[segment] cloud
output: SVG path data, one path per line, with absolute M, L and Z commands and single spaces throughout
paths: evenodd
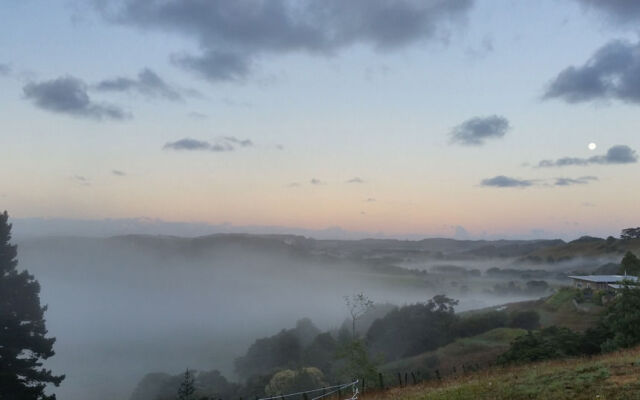
M 301 184 L 297 182 L 293 182 L 286 185 L 286 187 L 291 188 L 300 187 L 301 185 Z
M 574 0 L 590 9 L 594 9 L 601 12 L 606 16 L 611 18 L 611 22 L 616 23 L 637 23 L 640 18 L 640 2 L 633 0 Z
M 315 185 L 323 185 L 324 183 L 324 182 L 316 178 L 312 178 L 310 181 L 310 184 Z
M 211 144 L 208 142 L 189 138 L 185 138 L 174 142 L 169 142 L 164 145 L 163 149 L 195 151 L 202 150 L 208 150 L 211 148 Z
M 236 150 L 237 147 L 244 148 L 253 146 L 253 142 L 248 139 L 239 139 L 232 136 L 227 136 L 218 139 L 214 142 L 203 141 L 190 138 L 186 138 L 173 142 L 169 142 L 164 145 L 162 149 L 169 150 L 203 151 L 220 152 L 227 152 Z
M 601 47 L 581 66 L 570 66 L 559 73 L 548 86 L 544 95 L 544 99 L 558 98 L 570 103 L 578 103 L 596 100 L 615 99 L 631 103 L 640 103 L 640 43 L 635 44 L 621 40 L 614 40 Z
M 593 181 L 597 181 L 599 179 L 594 176 L 583 176 L 575 179 L 571 178 L 560 177 L 555 179 L 554 186 L 563 186 L 582 185 L 587 184 Z
M 355 177 L 348 180 L 347 183 L 360 184 L 364 183 L 365 181 L 359 177 Z
M 533 185 L 533 181 L 529 180 L 523 180 L 505 176 L 504 175 L 500 175 L 492 178 L 488 178 L 481 181 L 481 186 L 505 188 L 510 187 L 528 187 Z
M 376 202 L 376 199 L 374 198 L 368 198 L 364 200 L 365 202 L 370 203 Z
M 607 153 L 603 155 L 593 156 L 588 158 L 566 157 L 560 158 L 556 160 L 543 160 L 538 163 L 537 167 L 541 168 L 550 167 L 579 166 L 585 166 L 593 164 L 607 165 L 616 164 L 623 164 L 636 163 L 638 160 L 638 156 L 636 152 L 628 146 L 624 145 L 616 145 L 608 149 Z
M 8 64 L 0 63 L 0 76 L 3 76 L 8 75 L 11 73 L 12 69 L 10 65 Z
M 227 137 L 223 137 L 223 140 L 233 144 L 238 145 L 241 147 L 251 147 L 253 146 L 253 142 L 251 140 L 247 139 L 242 140 L 231 136 L 225 136 Z
M 464 145 L 475 146 L 483 145 L 487 139 L 503 137 L 510 128 L 508 120 L 500 116 L 495 115 L 484 117 L 475 117 L 467 120 L 450 131 L 451 143 L 455 143 Z
M 111 170 L 112 174 L 116 176 L 123 177 L 127 175 L 124 171 L 118 170 Z
M 291 53 L 306 53 L 324 55 L 332 55 L 347 47 L 360 44 L 368 45 L 380 51 L 389 51 L 423 41 L 446 37 L 450 27 L 463 20 L 473 4 L 474 0 L 349 0 L 306 0 L 296 1 L 276 0 L 264 1 L 242 0 L 229 1 L 219 0 L 121 0 L 112 2 L 98 1 L 100 13 L 109 21 L 142 29 L 174 33 L 189 37 L 196 41 L 202 51 L 198 54 L 174 54 L 171 58 L 174 63 L 197 73 L 211 82 L 244 80 L 254 69 L 256 59 L 266 55 L 276 56 Z
M 137 78 L 118 77 L 113 79 L 105 80 L 98 83 L 95 88 L 100 91 L 131 92 L 136 92 L 150 98 L 157 98 L 159 97 L 174 101 L 182 100 L 182 96 L 179 91 L 168 84 L 150 69 L 145 68 L 138 74 Z
M 82 186 L 91 186 L 91 183 L 89 179 L 83 176 L 79 175 L 76 175 L 71 178 L 76 182 L 76 183 Z
M 197 73 L 202 77 L 212 82 L 223 81 L 242 81 L 250 73 L 251 59 L 244 55 L 232 52 L 208 51 L 204 53 L 196 56 L 183 54 L 181 55 L 173 55 L 171 58 L 172 63 Z
M 190 118 L 200 120 L 207 119 L 208 117 L 208 115 L 203 113 L 197 112 L 190 112 L 188 115 Z
M 26 84 L 23 88 L 25 98 L 31 101 L 39 108 L 52 112 L 66 114 L 78 117 L 97 119 L 111 119 L 122 120 L 130 117 L 130 115 L 117 106 L 92 102 L 87 92 L 87 85 L 79 79 L 70 76 L 66 76 L 55 79 L 38 83 L 33 82 Z

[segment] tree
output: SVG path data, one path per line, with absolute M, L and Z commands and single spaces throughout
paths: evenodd
M 177 399 L 180 400 L 193 400 L 195 391 L 194 378 L 188 368 L 184 374 L 183 382 L 182 381 L 178 390 L 178 394 Z
M 347 307 L 352 320 L 352 337 L 356 339 L 356 321 L 369 311 L 374 305 L 373 301 L 371 300 L 362 293 L 360 293 L 350 296 L 344 296 L 344 300 Z
M 640 259 L 636 255 L 629 251 L 627 251 L 621 262 L 620 269 L 620 274 L 628 274 L 636 276 L 640 275 Z
M 616 299 L 611 306 L 609 312 L 602 323 L 613 333 L 613 337 L 602 344 L 603 351 L 610 351 L 622 348 L 626 348 L 634 346 L 640 343 L 640 289 L 634 286 L 628 285 L 624 285 Z
M 55 394 L 47 395 L 43 392 L 47 384 L 58 386 L 64 380 L 64 375 L 54 376 L 51 371 L 42 367 L 43 361 L 54 355 L 53 346 L 55 338 L 46 338 L 47 331 L 44 318 L 47 307 L 40 305 L 40 285 L 27 271 L 17 272 L 17 246 L 10 244 L 12 225 L 8 223 L 8 215 L 6 211 L 0 215 L 0 386 L 1 390 L 0 398 L 10 400 L 55 400 Z
M 640 238 L 640 227 L 635 227 L 637 228 L 627 228 L 622 230 L 620 238 L 624 240 L 636 239 Z

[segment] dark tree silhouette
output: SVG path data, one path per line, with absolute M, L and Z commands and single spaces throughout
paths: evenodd
M 184 377 L 178 390 L 178 394 L 177 399 L 180 400 L 193 400 L 195 391 L 195 387 L 194 380 L 192 373 L 187 369 L 184 375 Z
M 0 400 L 56 400 L 55 395 L 47 395 L 43 392 L 47 384 L 59 386 L 65 375 L 54 376 L 51 371 L 42 367 L 42 361 L 54 355 L 53 346 L 56 338 L 47 338 L 44 316 L 47 306 L 41 306 L 39 297 L 40 285 L 27 271 L 17 272 L 17 246 L 10 244 L 12 225 L 8 223 L 8 215 L 6 211 L 0 215 Z
M 635 227 L 637 228 L 627 228 L 622 230 L 621 235 L 621 239 L 626 240 L 636 239 L 640 238 L 640 227 Z

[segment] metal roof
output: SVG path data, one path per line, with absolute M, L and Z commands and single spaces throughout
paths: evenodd
M 625 280 L 633 281 L 637 281 L 638 277 L 627 275 L 628 276 L 622 275 L 588 275 L 584 276 L 569 276 L 569 278 L 574 279 L 587 281 L 591 282 L 602 283 L 612 283 L 621 282 Z

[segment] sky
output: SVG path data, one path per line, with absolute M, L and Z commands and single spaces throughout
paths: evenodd
M 640 2 L 629 0 L 423 0 L 337 0 L 261 1 L 151 0 L 75 1 L 7 0 L 0 16 L 0 209 L 6 209 L 16 221 L 31 219 L 104 221 L 140 219 L 213 226 L 270 227 L 310 231 L 334 227 L 367 235 L 485 238 L 606 236 L 638 224 L 640 88 Z

